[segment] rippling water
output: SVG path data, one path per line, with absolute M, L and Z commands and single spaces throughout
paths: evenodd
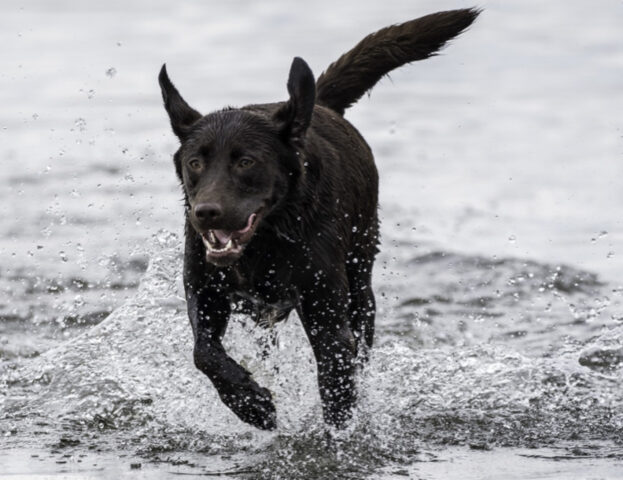
M 285 77 L 292 55 L 305 56 L 317 73 L 363 35 L 379 27 L 463 2 L 388 2 L 382 12 L 371 2 L 320 3 L 294 9 L 287 2 L 172 5 L 166 2 L 109 2 L 102 8 L 60 1 L 53 9 L 45 2 L 0 6 L 0 39 L 8 46 L 0 86 L 0 155 L 6 168 L 0 172 L 0 259 L 0 477 L 36 474 L 166 479 L 172 474 L 203 475 L 221 473 L 232 478 L 590 478 L 623 478 L 623 329 L 620 188 L 622 154 L 623 4 L 604 1 L 599 10 L 584 2 L 485 2 L 483 18 L 440 57 L 398 71 L 347 115 L 373 145 L 381 173 L 383 244 L 374 277 L 379 307 L 377 340 L 368 369 L 359 377 L 361 400 L 354 420 L 346 432 L 327 432 L 322 422 L 312 354 L 295 315 L 277 329 L 278 342 L 268 359 L 261 358 L 259 345 L 265 332 L 235 316 L 226 335 L 227 348 L 276 398 L 279 428 L 275 433 L 260 432 L 240 422 L 219 400 L 206 378 L 193 368 L 191 339 L 180 282 L 182 208 L 170 157 L 176 146 L 160 104 L 155 76 L 161 62 L 168 61 L 170 74 L 190 103 L 205 111 L 219 106 L 285 98 Z

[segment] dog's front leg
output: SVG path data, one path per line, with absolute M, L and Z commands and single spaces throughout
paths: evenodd
M 346 422 L 352 417 L 352 410 L 356 401 L 355 380 L 355 361 L 356 355 L 355 340 L 350 328 L 347 316 L 347 294 L 340 289 L 336 290 L 316 289 L 302 294 L 299 315 L 311 344 L 317 364 L 319 389 L 322 403 L 325 422 L 339 428 L 344 427 Z
M 229 300 L 221 293 L 205 290 L 197 292 L 188 287 L 186 293 L 189 316 L 194 336 L 194 349 L 193 356 L 196 367 L 210 378 L 223 402 L 243 421 L 261 429 L 271 430 L 276 428 L 276 414 L 269 390 L 259 386 L 251 377 L 250 373 L 230 357 L 225 351 L 221 342 L 230 314 Z
M 231 307 L 228 295 L 228 282 L 225 273 L 206 261 L 204 248 L 200 237 L 195 233 L 188 222 L 186 228 L 186 240 L 184 262 L 184 283 L 188 313 L 194 336 L 194 363 L 199 370 L 209 377 L 223 402 L 242 420 L 258 428 L 270 430 L 276 428 L 276 414 L 270 392 L 266 389 L 259 386 L 251 377 L 249 372 L 227 355 L 222 345 L 222 340 L 231 312 Z

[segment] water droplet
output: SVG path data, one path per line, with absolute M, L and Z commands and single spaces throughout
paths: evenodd
M 516 236 L 514 235 L 512 235 L 508 237 L 508 241 L 511 243 L 515 243 L 516 241 Z
M 113 78 L 116 75 L 117 71 L 114 67 L 111 67 L 107 69 L 105 73 L 109 78 Z
M 36 113 L 35 112 L 32 116 L 33 120 L 37 120 L 39 117 L 40 116 Z
M 602 230 L 596 236 L 591 238 L 591 243 L 595 243 L 602 238 L 606 236 L 607 236 L 608 232 L 604 230 Z
M 87 91 L 87 97 L 88 99 L 92 99 L 93 98 L 95 94 L 95 90 L 91 89 Z
M 74 121 L 74 125 L 79 131 L 84 132 L 86 129 L 86 120 L 83 118 L 78 118 Z
M 607 258 L 612 258 L 615 254 L 615 252 L 613 251 L 609 251 L 607 254 Z

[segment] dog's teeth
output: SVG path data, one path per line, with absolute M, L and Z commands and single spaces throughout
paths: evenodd
M 217 243 L 212 232 L 208 232 L 208 238 L 203 237 L 203 242 L 205 246 L 208 253 L 221 253 L 233 250 L 238 247 L 237 243 L 234 239 L 230 239 L 222 248 L 218 248 L 212 243 Z
M 210 230 L 208 234 L 209 237 L 209 241 L 214 244 L 217 243 L 216 238 L 212 230 Z

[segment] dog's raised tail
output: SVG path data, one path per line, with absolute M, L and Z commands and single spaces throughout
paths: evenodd
M 385 75 L 394 69 L 407 63 L 428 58 L 435 55 L 448 41 L 463 32 L 476 18 L 480 13 L 480 9 L 472 8 L 434 13 L 414 20 L 384 28 L 367 36 L 354 47 L 329 66 L 325 72 L 318 78 L 316 85 L 317 96 L 316 103 L 328 107 L 340 114 L 355 103 Z

